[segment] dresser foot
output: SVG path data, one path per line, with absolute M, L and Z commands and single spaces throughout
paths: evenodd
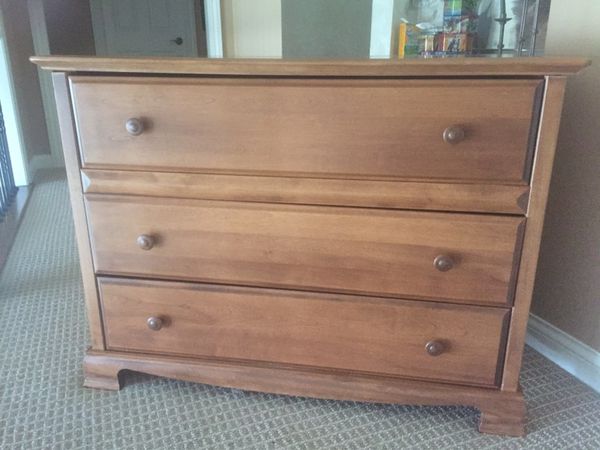
M 481 408 L 481 414 L 479 424 L 479 431 L 483 433 L 512 436 L 520 437 L 525 436 L 526 412 L 526 407 L 522 393 L 519 392 L 505 401 L 496 402 L 493 406 L 488 409 L 484 407 Z
M 120 390 L 121 387 L 118 375 L 123 368 L 121 364 L 112 362 L 104 358 L 89 354 L 84 359 L 84 384 L 83 382 L 84 387 L 111 390 Z

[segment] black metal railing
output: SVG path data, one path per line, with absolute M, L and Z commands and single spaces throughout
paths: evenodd
M 16 194 L 18 189 L 15 185 L 10 158 L 4 122 L 1 106 L 0 107 L 0 222 L 2 222 L 8 209 L 12 202 Z

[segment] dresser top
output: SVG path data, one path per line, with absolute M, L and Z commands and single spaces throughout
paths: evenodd
M 525 76 L 566 75 L 576 73 L 591 63 L 588 59 L 572 57 L 521 57 L 501 58 L 479 57 L 462 57 L 431 59 L 386 59 L 342 60 L 326 59 L 318 60 L 261 59 L 179 58 L 135 58 L 56 56 L 37 56 L 30 58 L 32 62 L 47 70 L 62 72 L 125 73 L 162 74 L 257 76 L 302 76 L 317 77 L 340 76 L 392 77 L 485 76 Z

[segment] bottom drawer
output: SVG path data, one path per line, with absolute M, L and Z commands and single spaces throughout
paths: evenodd
M 498 368 L 508 313 L 507 309 L 364 297 L 186 283 L 99 278 L 107 349 L 227 359 L 247 360 L 348 370 L 487 386 L 497 385 Z

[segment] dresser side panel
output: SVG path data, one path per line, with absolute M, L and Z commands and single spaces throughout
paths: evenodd
M 59 124 L 62 143 L 74 224 L 81 269 L 87 316 L 90 329 L 91 348 L 95 350 L 105 350 L 97 288 L 92 261 L 92 256 L 83 199 L 83 191 L 80 170 L 79 155 L 69 91 L 67 75 L 63 73 L 53 73 L 52 75 L 59 120 Z
M 562 110 L 566 81 L 566 77 L 547 77 L 541 121 L 537 142 L 537 146 L 532 176 L 530 197 L 527 215 L 527 221 L 518 276 L 514 305 L 512 311 L 502 385 L 502 390 L 516 392 L 519 388 L 519 377 L 522 361 L 527 324 L 532 297 L 538 260 L 548 194 L 556 147 Z

